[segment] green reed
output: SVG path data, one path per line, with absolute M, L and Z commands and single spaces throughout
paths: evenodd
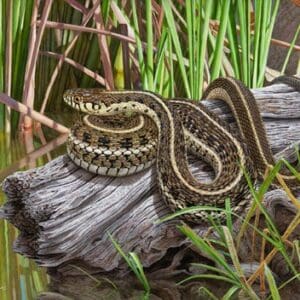
M 207 83 L 220 76 L 233 76 L 242 80 L 248 87 L 260 87 L 264 84 L 266 67 L 273 29 L 280 1 L 276 0 L 235 1 L 235 0 L 221 1 L 188 0 L 183 3 L 168 0 L 152 1 L 148 0 L 143 2 L 133 0 L 123 1 L 115 1 L 103 0 L 100 7 L 101 17 L 100 25 L 107 30 L 118 32 L 120 23 L 127 23 L 130 41 L 129 71 L 132 89 L 140 88 L 157 92 L 166 97 L 182 96 L 194 99 L 200 99 Z M 105 40 L 108 48 L 107 52 L 95 33 L 86 33 L 85 28 L 97 28 L 96 19 L 92 17 L 86 25 L 82 25 L 84 15 L 80 10 L 87 12 L 92 8 L 92 2 L 86 9 L 79 0 L 77 10 L 63 1 L 54 1 L 51 8 L 49 19 L 62 23 L 78 25 L 79 30 L 60 30 L 58 25 L 44 31 L 39 55 L 36 66 L 34 109 L 60 112 L 64 107 L 62 103 L 62 94 L 65 89 L 71 87 L 90 87 L 99 86 L 93 76 L 82 72 L 77 63 L 107 79 L 113 74 L 113 84 L 118 88 L 124 87 L 124 71 L 120 39 L 108 35 Z M 12 3 L 12 43 L 7 43 L 9 33 L 7 29 L 9 18 L 7 13 L 9 1 L 5 0 L 0 3 L 0 90 L 5 92 L 5 80 L 11 79 L 11 96 L 21 102 L 23 95 L 25 72 L 28 50 L 31 45 L 29 40 L 30 28 L 34 0 L 25 1 L 17 0 Z M 56 75 L 52 75 L 57 66 L 58 58 L 47 56 L 48 52 L 62 55 L 78 32 L 79 36 L 67 56 L 75 62 L 75 66 L 70 66 L 66 61 Z M 299 32 L 298 28 L 282 69 L 284 71 Z M 0 104 L 0 128 L 4 128 L 5 108 Z M 5 68 L 9 49 L 12 53 L 12 68 Z M 13 113 L 11 120 L 14 131 L 18 123 L 18 114 Z M 47 4 L 41 3 L 41 9 Z M 54 83 L 50 85 L 51 77 Z M 107 63 L 108 57 L 111 63 Z
M 48 281 L 45 271 L 36 266 L 34 262 L 14 252 L 13 245 L 19 234 L 19 231 L 5 220 L 0 220 L 0 299 L 6 300 L 19 299 L 35 299 L 38 293 L 46 288 Z M 23 145 L 17 140 L 10 140 L 8 136 L 2 131 L 0 131 L 0 170 L 5 169 L 24 156 L 26 152 Z M 4 203 L 5 199 L 4 193 L 0 190 L 0 207 Z M 0 181 L 0 188 L 2 189 L 1 183 Z M 44 162 L 39 163 L 43 164 Z

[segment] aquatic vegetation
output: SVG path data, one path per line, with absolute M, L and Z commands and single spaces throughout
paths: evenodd
M 152 90 L 166 97 L 177 95 L 195 99 L 200 99 L 206 85 L 218 76 L 230 75 L 242 80 L 250 87 L 262 87 L 268 69 L 266 65 L 269 48 L 272 42 L 291 48 L 282 69 L 283 72 L 292 50 L 296 48 L 295 42 L 299 28 L 291 45 L 272 39 L 272 33 L 280 1 L 250 1 L 183 1 L 173 2 L 168 0 L 139 2 L 132 0 L 123 2 L 117 1 L 91 1 L 88 6 L 84 5 L 85 1 L 31 1 L 3 1 L 0 5 L 1 26 L 0 47 L 0 91 L 42 114 L 46 111 L 63 111 L 62 94 L 67 87 L 84 87 L 103 86 L 107 89 L 119 88 Z M 0 128 L 6 127 L 7 132 L 15 131 L 19 125 L 29 129 L 32 125 L 32 119 L 26 117 L 19 120 L 19 114 L 10 111 L 9 104 L 4 98 L 0 98 L 7 106 L 0 105 Z

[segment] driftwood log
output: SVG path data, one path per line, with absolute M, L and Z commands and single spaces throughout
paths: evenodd
M 63 275 L 71 275 L 79 272 L 72 265 L 80 266 L 91 273 L 117 271 L 119 275 L 128 269 L 115 249 L 108 235 L 109 232 L 126 252 L 133 251 L 137 254 L 145 267 L 159 275 L 177 272 L 185 258 L 193 253 L 200 256 L 189 247 L 189 242 L 176 228 L 180 221 L 174 220 L 159 224 L 155 222 L 171 213 L 158 194 L 155 167 L 141 173 L 123 178 L 113 178 L 97 176 L 78 167 L 64 154 L 42 167 L 10 175 L 3 183 L 3 189 L 7 196 L 7 201 L 0 211 L 0 217 L 4 218 L 20 229 L 20 234 L 14 245 L 15 251 L 34 259 L 38 264 L 50 268 Z M 284 156 L 291 161 L 295 160 L 294 147 L 300 142 L 300 93 L 285 84 L 278 84 L 253 91 L 263 118 L 272 150 L 277 158 Z M 280 188 L 266 193 L 264 203 L 282 234 L 297 211 Z M 235 127 L 229 108 L 219 101 L 202 101 L 205 106 Z M 239 253 L 241 261 L 246 262 L 253 259 L 259 260 L 259 249 L 250 257 L 251 237 L 245 236 Z M 201 180 L 212 178 L 213 172 L 202 162 L 191 162 L 193 173 Z M 208 228 L 204 226 L 191 226 L 200 234 L 205 234 Z M 298 238 L 300 231 L 296 230 L 291 239 Z M 163 269 L 157 270 L 158 265 L 164 265 Z M 237 232 L 239 226 L 235 224 Z M 282 274 L 283 269 L 279 267 Z

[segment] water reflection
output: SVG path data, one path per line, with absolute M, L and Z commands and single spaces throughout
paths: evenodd
M 17 229 L 4 220 L 0 219 L 0 299 L 3 300 L 35 299 L 39 292 L 46 290 L 49 279 L 44 269 L 37 267 L 34 262 L 13 252 L 13 242 L 16 238 L 18 234 Z M 50 140 L 44 135 L 42 128 L 37 128 L 34 133 L 29 133 L 13 139 L 7 138 L 4 132 L 0 131 L 0 183 L 6 177 L 16 171 L 35 167 L 43 165 L 53 158 L 65 153 L 64 143 L 68 135 L 62 135 Z M 5 196 L 1 188 L 0 193 L 0 207 L 5 202 Z
M 57 148 L 63 144 L 64 144 L 66 140 L 68 135 L 64 134 L 59 136 L 51 141 L 25 155 L 20 159 L 13 163 L 8 167 L 2 170 L 0 170 L 0 182 L 1 182 L 9 175 L 17 171 L 18 170 L 25 168 L 32 168 L 36 167 L 36 165 L 37 159 L 45 155 L 47 156 L 47 161 L 51 161 L 51 154 L 50 152 Z

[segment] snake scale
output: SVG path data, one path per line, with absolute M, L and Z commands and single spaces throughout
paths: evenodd
M 65 92 L 64 101 L 73 108 L 87 114 L 84 118 L 73 126 L 67 142 L 67 150 L 70 157 L 76 164 L 93 173 L 111 176 L 125 176 L 146 169 L 156 161 L 159 187 L 163 198 L 173 211 L 197 205 L 224 208 L 225 199 L 230 197 L 232 213 L 242 214 L 249 205 L 249 189 L 242 170 L 246 170 L 252 180 L 256 180 L 257 174 L 261 174 L 274 165 L 274 159 L 269 146 L 261 117 L 253 95 L 240 81 L 229 77 L 217 79 L 210 84 L 203 95 L 203 99 L 218 99 L 226 102 L 230 107 L 239 127 L 241 137 L 234 134 L 223 121 L 209 111 L 200 103 L 196 103 L 183 99 L 172 99 L 166 100 L 154 93 L 142 91 L 106 91 L 99 89 L 72 89 Z M 188 151 L 208 162 L 214 168 L 215 176 L 211 183 L 198 182 L 190 172 L 187 160 Z M 226 215 L 224 211 L 211 209 L 183 215 L 184 219 L 197 223 L 206 223 L 209 218 L 225 221 Z M 281 81 L 299 89 L 300 83 L 296 77 L 281 77 Z M 298 184 L 294 176 L 285 174 L 280 174 L 291 185 Z

